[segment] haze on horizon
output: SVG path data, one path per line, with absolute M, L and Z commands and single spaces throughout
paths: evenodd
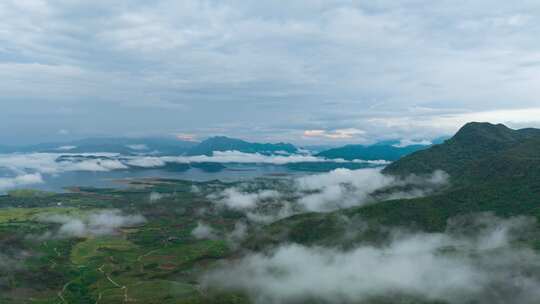
M 319 144 L 366 143 L 389 138 L 420 140 L 451 134 L 467 121 L 486 121 L 506 124 L 514 128 L 540 126 L 540 12 L 539 1 L 430 1 L 422 0 L 394 1 L 357 1 L 339 0 L 317 1 L 255 1 L 161 0 L 157 1 L 5 0 L 0 3 L 0 145 L 56 141 L 95 136 L 178 136 L 197 139 L 220 134 L 256 141 Z

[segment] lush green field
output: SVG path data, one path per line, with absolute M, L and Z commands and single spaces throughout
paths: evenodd
M 246 299 L 237 295 L 214 295 L 210 292 L 202 292 L 198 285 L 198 275 L 219 260 L 233 254 L 226 239 L 196 239 L 190 234 L 200 219 L 209 222 L 216 231 L 225 233 L 234 226 L 235 218 L 219 217 L 212 215 L 196 215 L 196 209 L 212 207 L 204 195 L 199 195 L 191 191 L 192 182 L 161 180 L 149 182 L 137 182 L 138 187 L 123 191 L 102 189 L 80 189 L 75 193 L 58 194 L 27 191 L 15 191 L 0 198 L 0 249 L 8 249 L 5 254 L 17 266 L 0 276 L 0 303 L 7 303 L 203 303 L 242 302 Z M 146 219 L 145 223 L 117 230 L 112 234 L 65 238 L 43 234 L 48 231 L 55 231 L 61 224 L 42 220 L 52 216 L 62 216 L 74 219 L 82 219 L 101 210 L 116 208 L 127 214 L 135 213 L 143 215 Z M 149 200 L 151 193 L 159 193 L 161 198 L 157 203 Z M 200 187 L 223 187 L 223 184 L 201 184 Z

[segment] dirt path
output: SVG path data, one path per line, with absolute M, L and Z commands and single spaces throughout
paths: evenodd
M 59 291 L 57 295 L 61 299 L 62 303 L 68 304 L 68 303 L 63 296 L 63 295 L 67 288 L 72 282 L 71 280 L 70 282 L 66 283 L 63 287 L 61 291 Z
M 124 303 L 131 302 L 135 301 L 131 299 L 130 299 L 128 295 L 128 287 L 124 285 L 121 285 L 112 279 L 103 269 L 103 267 L 106 265 L 104 264 L 96 270 L 98 270 L 100 272 L 106 277 L 108 281 L 112 283 L 115 287 L 122 289 L 124 292 Z M 97 302 L 96 300 L 96 304 L 98 303 L 102 296 L 102 295 L 100 292 Z

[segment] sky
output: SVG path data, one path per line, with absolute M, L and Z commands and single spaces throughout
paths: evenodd
M 513 1 L 417 0 L 392 1 L 304 0 L 271 1 L 259 0 L 159 0 L 153 1 L 131 0 L 1 0 L 0 8 L 0 144 L 16 144 L 63 140 L 95 136 L 171 136 L 199 139 L 214 135 L 224 135 L 257 141 L 315 144 L 367 143 L 384 139 L 424 140 L 451 134 L 467 121 L 485 121 L 505 123 L 514 128 L 540 126 L 540 3 L 536 0 Z

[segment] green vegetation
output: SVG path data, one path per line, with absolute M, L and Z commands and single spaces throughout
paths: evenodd
M 409 231 L 440 232 L 447 230 L 449 219 L 488 211 L 502 217 L 524 215 L 540 219 L 540 133 L 536 130 L 511 130 L 503 126 L 473 123 L 466 126 L 453 138 L 443 143 L 407 156 L 386 168 L 384 173 L 396 175 L 422 174 L 441 169 L 450 174 L 450 184 L 435 194 L 423 198 L 393 200 L 326 213 L 306 213 L 294 215 L 269 224 L 250 227 L 248 238 L 242 244 L 233 244 L 228 237 L 238 222 L 247 219 L 244 213 L 221 208 L 212 203 L 208 195 L 236 185 L 214 181 L 202 183 L 164 179 L 149 179 L 133 181 L 127 189 L 76 188 L 70 193 L 47 193 L 25 190 L 13 191 L 0 198 L 0 285 L 0 303 L 191 303 L 251 303 L 244 293 L 201 288 L 201 275 L 221 261 L 238 257 L 246 250 L 260 252 L 280 245 L 293 243 L 346 249 L 362 244 L 382 244 L 390 238 L 392 229 L 398 227 Z M 145 224 L 117 227 L 112 233 L 87 235 L 83 237 L 59 237 L 47 232 L 56 231 L 62 224 L 42 220 L 55 214 L 79 220 L 105 209 L 119 209 L 124 214 L 141 214 L 146 220 Z M 252 180 L 250 190 L 262 189 L 269 185 L 280 187 L 293 198 L 295 194 L 282 179 Z M 374 298 L 367 303 L 440 303 L 409 296 Z M 540 232 L 522 236 L 523 245 L 540 250 Z M 212 237 L 195 238 L 191 232 L 202 222 L 212 228 Z M 200 164 L 211 170 L 214 164 Z M 349 237 L 347 231 L 355 231 Z
M 0 248 L 8 249 L 0 254 L 0 303 L 125 303 L 126 299 L 144 303 L 222 303 L 222 295 L 199 292 L 197 277 L 216 261 L 232 254 L 228 243 L 222 236 L 233 228 L 235 219 L 220 218 L 212 215 L 196 215 L 198 208 L 208 208 L 212 206 L 205 196 L 191 191 L 192 182 L 155 179 L 135 182 L 134 187 L 125 190 L 80 188 L 74 193 L 38 195 L 31 191 L 16 191 L 0 197 Z M 61 224 L 44 221 L 49 217 L 61 215 L 66 218 L 82 219 L 103 209 L 118 209 L 127 214 L 135 213 L 143 215 L 147 220 L 145 224 L 116 230 L 114 234 L 64 238 L 48 232 L 56 231 Z M 196 239 L 190 234 L 199 220 L 211 223 L 220 239 Z M 244 297 L 226 294 L 229 303 L 244 303 Z M 209 182 L 197 186 L 201 187 L 225 187 L 220 183 Z M 151 193 L 160 193 L 163 198 L 158 201 L 151 201 Z M 4 266 L 4 260 L 11 261 Z
M 431 196 L 413 199 L 392 200 L 366 206 L 341 210 L 327 214 L 311 213 L 298 215 L 272 224 L 249 240 L 247 245 L 252 248 L 264 248 L 268 245 L 292 240 L 302 244 L 323 244 L 336 243 L 337 231 L 343 230 L 348 223 L 338 220 L 342 217 L 351 218 L 370 223 L 372 227 L 405 227 L 416 230 L 439 232 L 446 228 L 448 220 L 454 217 L 483 212 L 491 212 L 498 216 L 505 217 L 523 215 L 535 217 L 540 221 L 540 130 L 532 129 L 512 130 L 502 125 L 494 125 L 482 123 L 470 123 L 465 126 L 452 138 L 443 143 L 407 156 L 385 168 L 384 173 L 405 176 L 412 174 L 426 174 L 441 169 L 450 174 L 450 186 Z M 381 239 L 385 231 L 370 231 L 358 240 L 365 242 Z
M 371 146 L 357 145 L 349 145 L 342 147 L 327 150 L 319 153 L 317 156 L 331 159 L 338 159 L 353 160 L 357 159 L 366 160 L 381 160 L 394 161 L 399 159 L 414 152 L 428 148 L 428 146 L 422 145 L 412 145 L 405 147 L 397 147 L 393 145 L 387 145 L 380 144 Z

